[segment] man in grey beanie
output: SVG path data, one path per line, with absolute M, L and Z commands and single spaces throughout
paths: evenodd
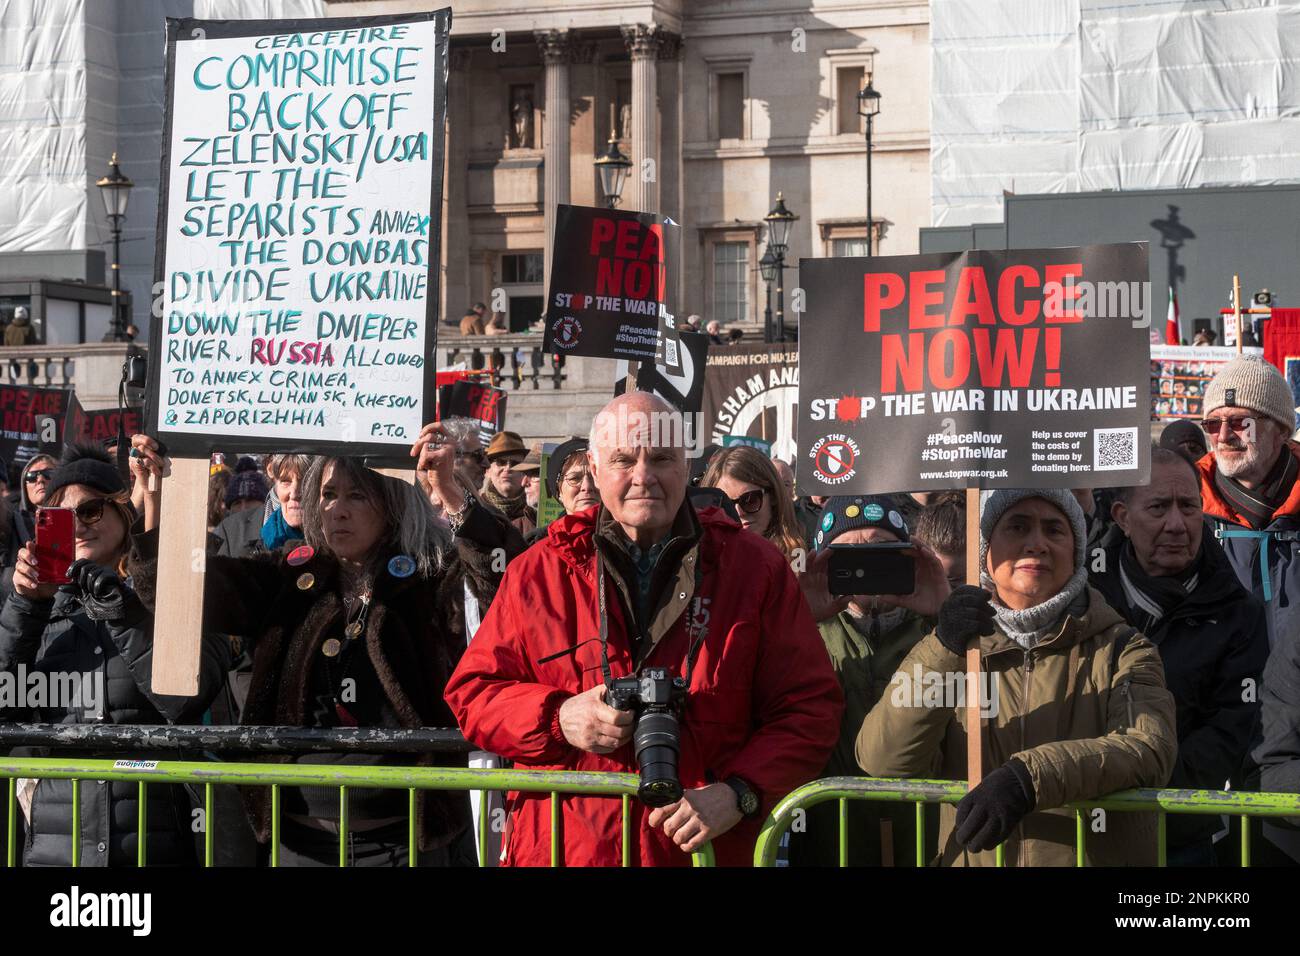
M 1242 584 L 1264 603 L 1270 651 L 1261 689 L 1262 736 L 1252 756 L 1260 771 L 1259 789 L 1272 792 L 1300 792 L 1300 758 L 1296 747 L 1300 736 L 1300 447 L 1291 438 L 1296 423 L 1295 400 L 1286 381 L 1273 365 L 1249 355 L 1227 363 L 1206 388 L 1203 423 L 1211 451 L 1197 462 L 1204 512 Z M 1300 862 L 1300 832 L 1271 823 L 1259 825 L 1265 840 L 1256 844 L 1266 862 L 1281 863 L 1274 846 L 1293 861 Z
M 965 694 L 937 702 L 922 691 L 936 677 L 962 680 L 968 643 L 978 639 L 981 653 L 981 698 L 998 701 L 981 732 L 984 762 L 993 769 L 955 807 L 940 808 L 941 861 L 947 865 L 994 865 L 993 848 L 1005 842 L 1008 866 L 1066 866 L 1074 861 L 1074 841 L 1067 804 L 1134 787 L 1161 787 L 1168 781 L 1177 751 L 1173 705 L 1157 650 L 1087 584 L 1085 515 L 1067 489 L 995 490 L 981 494 L 980 587 L 958 586 L 939 608 L 937 627 L 911 650 L 896 675 L 910 692 L 881 699 L 868 714 L 857 737 L 855 753 L 860 767 L 872 777 L 966 777 Z M 1148 814 L 1116 814 L 1104 834 L 1090 836 L 1086 849 L 1091 865 L 1152 864 L 1156 855 L 1156 821 Z
M 1266 607 L 1270 647 L 1282 636 L 1300 633 L 1300 554 L 1295 545 L 1300 536 L 1300 447 L 1290 440 L 1295 424 L 1294 398 L 1282 374 L 1270 364 L 1254 356 L 1244 356 L 1227 363 L 1205 388 L 1203 426 L 1211 449 L 1197 462 L 1204 510 L 1244 586 L 1258 597 Z

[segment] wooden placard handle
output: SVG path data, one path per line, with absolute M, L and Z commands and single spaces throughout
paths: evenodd
M 982 736 L 981 705 L 979 687 L 981 664 L 980 639 L 977 634 L 966 650 L 966 712 L 968 785 L 973 789 L 982 780 Z M 979 550 L 980 538 L 979 529 L 980 489 L 970 487 L 966 492 L 966 584 L 980 586 Z
M 152 683 L 152 689 L 156 694 L 193 697 L 197 695 L 202 639 L 203 600 L 206 564 L 207 518 L 207 500 L 209 481 L 209 463 L 207 459 L 176 459 L 162 492 L 159 529 Z M 156 488 L 156 479 L 151 474 L 150 482 Z
M 1234 316 L 1236 327 L 1236 350 L 1238 354 L 1242 354 L 1243 348 L 1244 331 L 1242 325 L 1241 292 L 1240 274 L 1233 274 L 1233 294 Z

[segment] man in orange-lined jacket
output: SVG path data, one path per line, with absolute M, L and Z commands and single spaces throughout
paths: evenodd
M 632 800 L 630 858 L 641 865 L 687 865 L 692 851 L 712 840 L 719 865 L 748 865 L 761 820 L 787 792 L 817 776 L 838 736 L 842 694 L 797 581 L 779 550 L 710 507 L 697 514 L 686 497 L 687 466 L 681 439 L 665 441 L 657 434 L 676 415 L 662 401 L 643 392 L 616 397 L 595 420 L 589 454 L 603 504 L 553 522 L 545 538 L 509 566 L 496 599 L 447 686 L 446 699 L 469 740 L 524 767 L 574 771 L 636 772 L 633 711 L 613 709 L 607 701 L 605 670 L 614 680 L 659 666 L 689 681 L 680 713 L 679 800 L 653 810 Z M 561 857 L 565 865 L 618 865 L 622 860 L 621 805 L 617 798 L 564 797 L 560 823 Z M 510 865 L 547 865 L 550 861 L 550 795 L 511 793 L 505 862 Z M 602 642 L 599 581 L 603 581 L 607 641 Z

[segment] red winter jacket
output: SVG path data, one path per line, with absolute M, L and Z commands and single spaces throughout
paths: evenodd
M 711 508 L 700 513 L 700 585 L 689 607 L 694 619 L 707 618 L 708 632 L 694 667 L 681 725 L 680 780 L 688 790 L 738 774 L 759 793 L 760 817 L 742 822 L 713 842 L 718 865 L 749 865 L 762 817 L 792 789 L 818 776 L 838 736 L 843 707 L 840 687 L 794 575 L 778 549 Z M 467 738 L 479 747 L 514 760 L 517 766 L 558 770 L 637 772 L 631 744 L 604 756 L 572 748 L 559 730 L 558 711 L 565 700 L 602 682 L 598 640 L 542 665 L 537 661 L 598 635 L 593 536 L 599 509 L 593 508 L 550 524 L 547 536 L 510 564 L 489 612 L 446 687 L 446 699 Z M 572 866 L 617 866 L 622 860 L 620 799 L 569 796 L 562 799 L 562 863 Z M 511 793 L 506 865 L 550 865 L 550 794 Z M 660 829 L 648 827 L 646 807 L 631 800 L 632 860 L 644 866 L 684 866 L 691 861 Z M 634 671 L 623 606 L 613 581 L 607 581 L 610 669 L 616 679 Z M 651 651 L 641 666 L 667 666 L 680 675 L 689 643 L 684 613 Z

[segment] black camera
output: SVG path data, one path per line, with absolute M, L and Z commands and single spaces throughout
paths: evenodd
M 633 741 L 634 752 L 640 772 L 638 796 L 648 807 L 662 807 L 682 799 L 683 791 L 678 775 L 678 758 L 680 744 L 678 715 L 686 695 L 686 683 L 681 677 L 670 677 L 666 668 L 644 668 L 638 676 L 629 676 L 609 681 L 606 700 L 614 709 L 636 712 Z

